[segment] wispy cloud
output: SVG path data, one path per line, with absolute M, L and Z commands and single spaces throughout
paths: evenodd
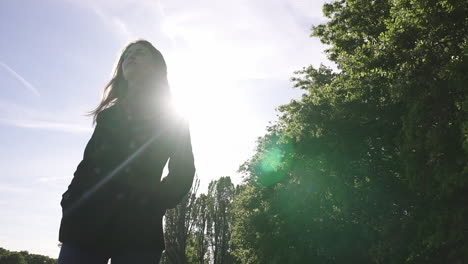
M 88 7 L 106 24 L 110 27 L 113 32 L 123 38 L 124 41 L 135 38 L 135 35 L 129 30 L 127 25 L 123 22 L 123 20 L 118 17 L 110 15 L 103 10 L 102 10 L 100 6 L 97 5 L 93 2 L 89 2 Z
M 19 186 L 3 183 L 1 183 L 0 186 L 0 192 L 5 193 L 22 193 L 24 194 L 30 192 L 31 190 L 30 188 L 22 187 L 24 186 Z
M 151 39 L 161 39 L 161 31 L 160 29 L 164 15 L 162 8 L 159 1 L 147 0 L 140 1 L 130 0 L 121 0 L 117 1 L 107 0 L 101 0 L 97 1 L 91 0 L 67 0 L 71 3 L 88 9 L 103 21 L 103 22 L 110 30 L 114 34 L 124 43 L 141 37 Z
M 11 102 L 0 100 L 0 124 L 31 129 L 41 129 L 74 133 L 86 133 L 92 130 L 91 126 L 87 126 L 79 123 L 75 123 L 63 120 L 71 120 L 66 116 L 57 114 L 26 106 L 21 105 Z
M 0 62 L 0 66 L 2 67 L 8 72 L 15 78 L 23 84 L 25 88 L 26 88 L 37 96 L 40 96 L 40 94 L 38 90 L 29 82 L 18 73 L 6 64 L 2 62 Z
M 67 177 L 63 177 L 64 176 L 60 177 L 40 177 L 37 181 L 40 183 L 47 183 L 60 181 L 69 180 L 69 178 Z
M 48 121 L 34 120 L 24 120 L 18 119 L 14 120 L 10 119 L 0 119 L 0 123 L 1 123 L 18 127 L 37 129 L 42 129 L 59 131 L 75 133 L 80 133 L 92 131 L 92 127 L 84 127 L 80 125 L 68 123 L 64 123 Z
M 322 62 L 328 63 L 325 55 L 320 52 L 325 49 L 318 39 L 310 38 L 310 26 L 324 21 L 321 9 L 324 1 L 297 0 L 293 1 L 275 0 L 258 0 L 254 1 L 242 0 L 220 4 L 215 0 L 196 0 L 188 2 L 184 0 L 126 0 L 118 1 L 102 0 L 98 1 L 84 0 L 68 0 L 78 5 L 85 6 L 91 10 L 107 24 L 116 35 L 123 36 L 127 41 L 139 37 L 149 39 L 167 58 L 169 70 L 173 76 L 184 76 L 192 80 L 198 76 L 204 76 L 204 80 L 216 78 L 214 82 L 258 78 L 274 78 L 289 79 L 294 71 L 310 64 L 317 66 Z

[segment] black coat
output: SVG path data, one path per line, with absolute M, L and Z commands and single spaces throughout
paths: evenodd
M 59 241 L 104 250 L 117 251 L 123 248 L 142 247 L 158 249 L 164 248 L 162 219 L 166 209 L 175 207 L 191 187 L 195 170 L 189 130 L 187 122 L 172 115 L 156 115 L 149 117 L 132 118 L 125 108 L 117 104 L 100 112 L 97 117 L 96 127 L 85 149 L 83 159 L 78 165 L 68 189 L 62 196 L 61 204 L 63 213 L 59 234 Z M 169 158 L 169 174 L 161 181 L 163 169 Z

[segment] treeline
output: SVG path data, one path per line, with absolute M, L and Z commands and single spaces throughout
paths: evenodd
M 27 251 L 22 251 L 18 252 L 6 250 L 7 249 L 0 248 L 0 264 L 53 264 L 57 263 L 57 260 L 46 256 L 36 254 L 32 254 Z
M 209 194 L 189 197 L 184 205 L 168 213 L 166 220 L 166 234 L 169 240 L 165 263 L 444 263 L 468 263 L 468 76 L 468 3 L 464 0 L 373 0 L 339 0 L 324 5 L 323 10 L 328 22 L 312 27 L 312 34 L 328 46 L 325 54 L 337 65 L 337 72 L 324 66 L 302 68 L 292 79 L 294 87 L 304 90 L 302 98 L 279 107 L 279 118 L 258 141 L 255 154 L 239 168 L 245 176 L 245 182 L 240 186 L 219 187 L 225 183 L 213 182 Z M 230 182 L 226 177 L 221 182 Z

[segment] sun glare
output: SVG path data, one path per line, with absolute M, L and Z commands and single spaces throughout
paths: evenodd
M 173 103 L 172 101 L 173 105 L 172 106 L 177 115 L 180 116 L 184 117 L 185 119 L 192 120 L 191 112 L 190 112 L 193 107 L 190 100 L 185 96 L 178 94 L 174 94 Z

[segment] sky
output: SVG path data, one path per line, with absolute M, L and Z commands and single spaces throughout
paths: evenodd
M 147 39 L 163 54 L 167 63 L 169 83 L 180 108 L 190 121 L 190 130 L 197 174 L 201 182 L 200 191 L 205 191 L 209 182 L 222 176 L 230 176 L 235 184 L 242 183 L 242 177 L 236 172 L 240 165 L 253 155 L 257 138 L 265 134 L 267 125 L 277 119 L 276 107 L 302 95 L 303 91 L 292 88 L 290 80 L 295 71 L 309 65 L 317 67 L 321 64 L 333 67 L 324 54 L 325 46 L 316 38 L 310 38 L 310 27 L 326 21 L 322 14 L 323 0 L 247 0 L 227 1 L 205 0 L 184 1 L 180 0 L 47 0 L 40 1 L 6 0 L 0 4 L 0 157 L 0 247 L 15 251 L 26 250 L 32 253 L 58 257 L 58 231 L 61 217 L 60 198 L 66 190 L 83 155 L 84 148 L 93 131 L 92 120 L 84 114 L 100 102 L 103 87 L 109 80 L 118 56 L 127 43 L 139 38 Z

